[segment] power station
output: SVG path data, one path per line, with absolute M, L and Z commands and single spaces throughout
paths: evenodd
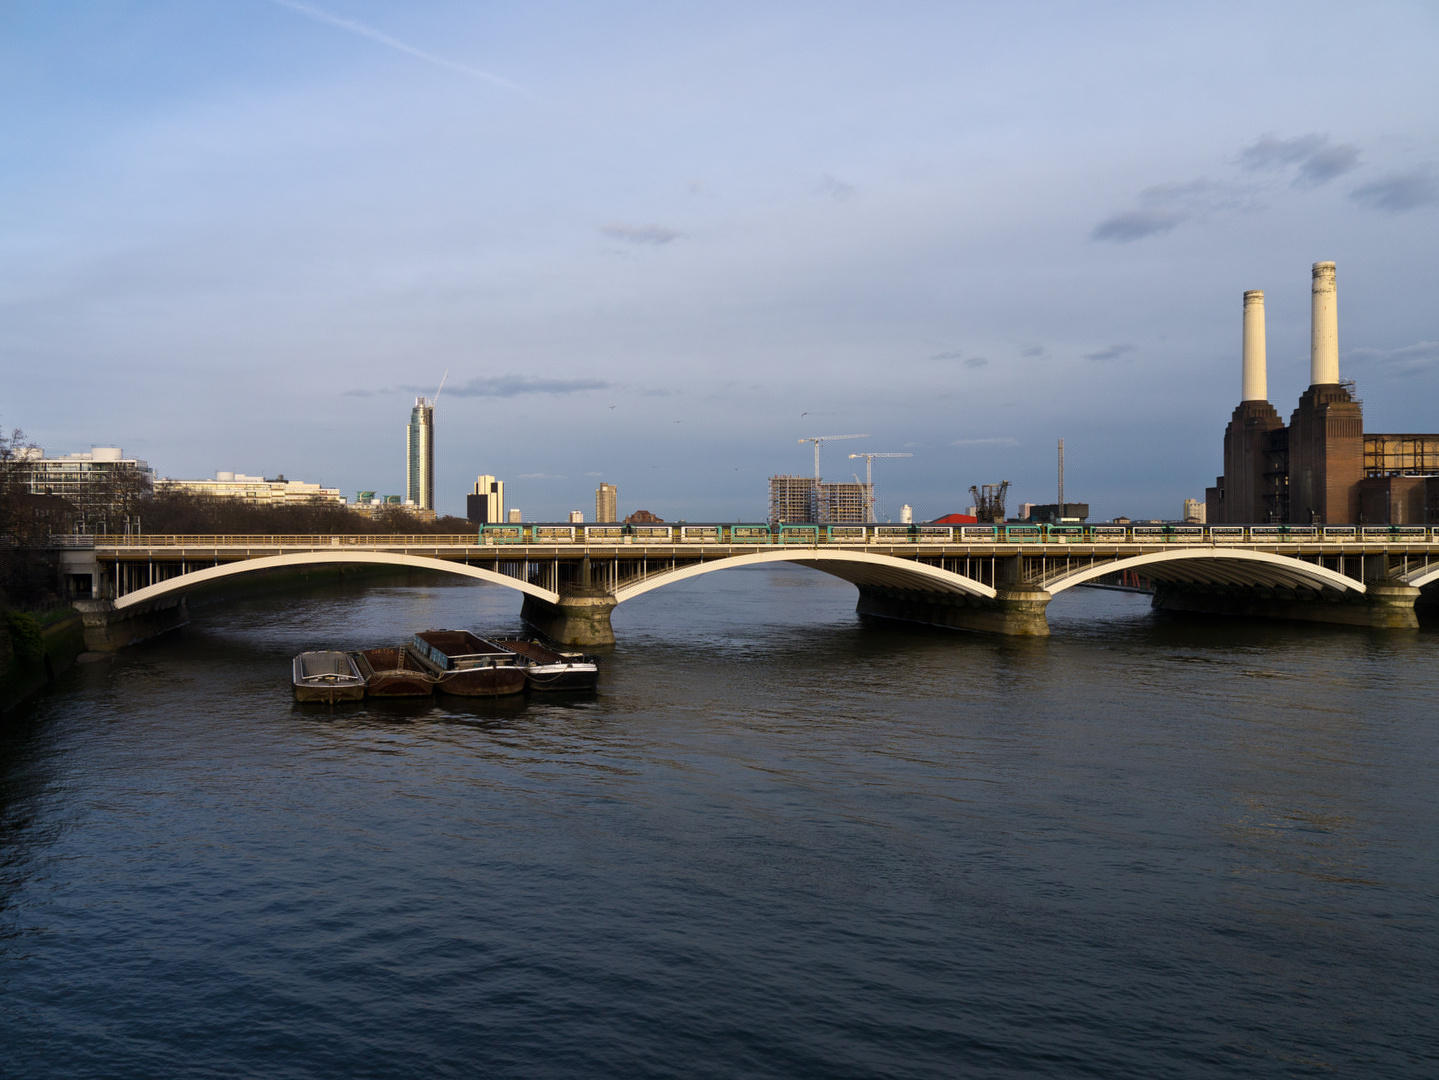
M 1242 398 L 1226 428 L 1223 447 L 1224 473 L 1206 493 L 1207 521 L 1212 524 L 1290 524 L 1294 525 L 1421 524 L 1439 520 L 1439 434 L 1365 434 L 1361 401 L 1355 397 L 1354 384 L 1340 379 L 1335 262 L 1312 264 L 1310 382 L 1286 426 L 1268 399 L 1264 295 L 1259 289 L 1243 293 Z

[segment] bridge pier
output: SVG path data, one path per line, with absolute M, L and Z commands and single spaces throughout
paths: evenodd
M 1000 589 L 997 598 L 862 585 L 856 611 L 862 615 L 979 632 L 1017 636 L 1048 636 L 1050 632 L 1045 612 L 1052 595 L 1043 589 L 1019 587 Z
M 1420 589 L 1390 581 L 1368 583 L 1366 593 L 1340 593 L 1328 590 L 1203 586 L 1156 582 L 1153 607 L 1161 610 L 1323 623 L 1385 629 L 1418 629 L 1419 623 L 1414 606 L 1420 595 Z
M 74 606 L 81 612 L 86 649 L 93 651 L 106 652 L 117 650 L 188 623 L 189 615 L 184 597 L 172 595 L 152 602 L 118 610 L 111 600 L 76 600 Z
M 580 587 L 562 596 L 556 605 L 527 594 L 522 605 L 521 616 L 524 621 L 552 640 L 562 645 L 591 646 L 615 644 L 615 638 L 611 623 L 611 613 L 618 604 L 614 596 L 594 587 L 586 588 Z

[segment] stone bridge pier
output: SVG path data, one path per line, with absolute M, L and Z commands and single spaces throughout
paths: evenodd
M 578 646 L 610 645 L 616 643 L 610 616 L 620 600 L 615 594 L 595 583 L 591 559 L 587 554 L 578 564 L 574 580 L 566 584 L 554 602 L 527 593 L 522 604 L 521 619 L 558 644 Z
M 579 646 L 611 645 L 616 641 L 611 623 L 611 614 L 618 602 L 614 596 L 594 586 L 583 588 L 577 587 L 561 596 L 557 604 L 526 594 L 520 614 L 524 621 L 555 642 L 566 645 Z

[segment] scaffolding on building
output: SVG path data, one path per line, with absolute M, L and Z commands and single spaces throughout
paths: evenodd
M 864 523 L 869 521 L 872 502 L 872 485 L 861 483 L 826 483 L 816 478 L 784 475 L 771 477 L 769 483 L 769 523 Z
M 856 482 L 846 483 L 820 483 L 819 516 L 821 523 L 841 524 L 868 523 L 871 519 L 872 485 Z
M 776 475 L 769 479 L 769 523 L 773 525 L 781 522 L 806 523 L 815 521 L 818 482 L 814 478 L 789 475 Z

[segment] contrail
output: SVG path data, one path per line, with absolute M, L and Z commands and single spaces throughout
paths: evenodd
M 461 72 L 513 90 L 523 92 L 521 87 L 497 75 L 426 52 L 396 39 L 364 24 L 337 16 L 296 0 L 271 0 L 275 4 L 285 7 L 312 19 L 338 27 L 433 64 Z

